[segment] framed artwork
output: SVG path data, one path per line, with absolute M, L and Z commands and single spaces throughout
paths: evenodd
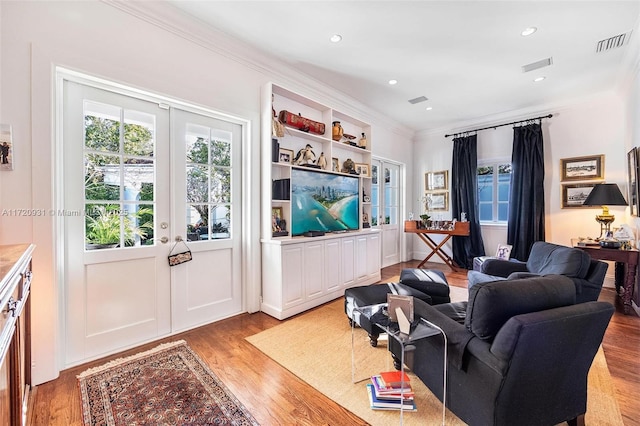
M 628 197 L 631 215 L 634 216 L 638 216 L 640 211 L 638 192 L 638 157 L 640 154 L 640 150 L 636 147 L 627 153 L 628 165 Z
M 335 157 L 333 157 L 332 160 L 332 171 L 335 172 L 340 172 L 339 159 Z
M 283 218 L 283 207 L 272 207 L 272 232 L 274 236 L 278 236 L 287 235 L 286 230 L 286 222 Z
M 289 149 L 281 148 L 279 150 L 279 162 L 282 163 L 292 164 L 292 163 L 294 156 L 294 151 Z
M 562 208 L 576 208 L 587 207 L 583 205 L 583 204 L 586 199 L 596 184 L 597 183 L 584 183 L 580 184 L 562 184 Z
M 589 180 L 598 179 L 604 179 L 604 155 L 597 155 L 593 156 L 577 157 L 561 159 L 561 181 Z
M 427 210 L 432 211 L 444 210 L 448 210 L 448 192 L 439 192 L 435 193 L 429 193 L 425 194 Z
M 360 163 L 355 163 L 355 169 L 358 174 L 364 176 L 369 176 L 369 166 L 368 164 Z
M 505 260 L 509 260 L 511 251 L 512 249 L 512 245 L 504 244 L 499 244 L 497 248 L 496 254 L 495 257 L 499 259 Z
M 432 190 L 448 190 L 448 170 L 433 172 L 429 172 L 425 174 L 425 190 L 429 191 Z
M 14 162 L 13 157 L 12 130 L 11 125 L 5 124 L 0 124 L 0 170 L 13 170 L 13 166 Z

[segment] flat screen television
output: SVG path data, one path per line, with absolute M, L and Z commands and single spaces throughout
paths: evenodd
M 291 172 L 291 215 L 292 219 L 291 229 L 292 235 L 301 235 L 309 231 L 322 231 L 326 232 L 354 230 L 359 229 L 360 216 L 359 211 L 359 178 L 354 176 L 338 175 L 324 172 L 314 169 L 303 169 L 293 168 Z

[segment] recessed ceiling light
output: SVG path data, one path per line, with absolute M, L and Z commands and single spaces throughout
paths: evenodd
M 426 110 L 429 111 L 433 109 L 430 105 L 429 107 L 426 107 Z
M 337 43 L 341 41 L 342 40 L 342 36 L 338 34 L 335 34 L 331 36 L 330 41 L 334 43 Z
M 546 77 L 542 76 L 540 77 L 538 77 L 533 80 L 534 82 L 538 82 L 542 81 L 546 79 Z
M 394 85 L 398 83 L 398 81 L 394 79 L 390 79 L 388 83 L 391 85 Z
M 537 28 L 535 27 L 529 27 L 527 28 L 521 32 L 522 37 L 523 36 L 527 36 L 531 35 L 537 31 Z

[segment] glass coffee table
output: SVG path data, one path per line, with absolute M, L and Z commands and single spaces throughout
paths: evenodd
M 374 326 L 379 328 L 382 332 L 387 334 L 388 338 L 393 338 L 398 342 L 401 348 L 400 371 L 403 378 L 405 371 L 405 354 L 407 347 L 420 340 L 442 334 L 444 339 L 443 378 L 442 424 L 445 424 L 446 407 L 447 359 L 447 339 L 446 335 L 442 329 L 436 325 L 423 318 L 413 322 L 409 334 L 400 332 L 397 322 L 389 322 L 387 309 L 388 303 L 379 304 L 359 307 L 354 306 L 354 314 L 364 317 Z M 357 383 L 371 378 L 356 380 L 355 375 L 355 332 L 356 320 L 354 315 L 354 321 L 352 321 L 352 382 Z M 403 425 L 403 415 L 404 409 L 402 404 L 400 410 L 400 424 Z M 359 325 L 361 318 L 358 318 Z

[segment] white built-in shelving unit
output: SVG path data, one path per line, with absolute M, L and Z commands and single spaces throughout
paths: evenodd
M 371 204 L 364 195 L 371 196 L 371 150 L 372 142 L 371 125 L 349 115 L 277 85 L 269 83 L 264 86 L 262 94 L 261 141 L 261 226 L 263 291 L 262 296 L 262 310 L 276 318 L 283 319 L 341 296 L 348 287 L 370 284 L 380 280 L 380 236 L 378 230 L 373 228 L 364 228 L 362 219 L 358 230 L 341 233 L 331 233 L 318 237 L 290 236 L 274 236 L 272 232 L 272 212 L 274 208 L 282 208 L 282 218 L 291 225 L 291 196 L 279 197 L 289 199 L 274 199 L 272 192 L 272 181 L 283 179 L 290 179 L 292 168 L 307 168 L 289 163 L 272 161 L 272 119 L 274 109 L 277 114 L 285 110 L 325 124 L 325 134 L 320 135 L 287 127 L 284 137 L 277 138 L 279 146 L 296 154 L 309 143 L 318 158 L 323 153 L 327 161 L 325 173 L 342 174 L 343 164 L 349 158 L 355 163 L 367 166 L 369 173 L 356 176 L 360 180 L 359 211 L 362 217 L 371 217 Z M 357 143 L 364 132 L 367 140 L 366 147 L 354 146 L 345 138 L 338 141 L 332 140 L 332 124 L 339 121 L 344 133 L 355 136 L 353 142 Z M 337 159 L 339 170 L 333 168 L 333 159 Z

